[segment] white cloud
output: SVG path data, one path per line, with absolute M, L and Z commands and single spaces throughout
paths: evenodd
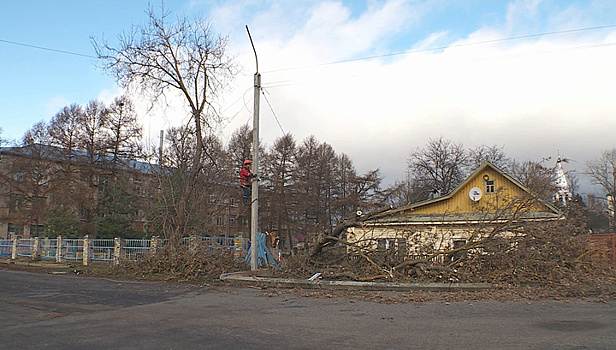
M 115 98 L 120 96 L 124 94 L 124 90 L 118 87 L 117 87 L 113 90 L 105 89 L 99 92 L 97 99 L 107 105 L 111 104 Z
M 378 59 L 319 65 L 387 52 L 385 43 L 422 18 L 424 2 L 392 0 L 385 2 L 369 1 L 366 11 L 358 15 L 339 1 L 321 1 L 274 2 L 251 17 L 242 6 L 255 7 L 256 1 L 226 2 L 212 13 L 237 21 L 248 18 L 257 49 L 267 95 L 285 132 L 290 132 L 300 141 L 313 133 L 319 141 L 331 143 L 337 152 L 349 154 L 360 171 L 380 167 L 390 183 L 403 177 L 409 151 L 425 145 L 428 139 L 442 136 L 472 147 L 479 144 L 500 145 L 514 158 L 537 160 L 557 153 L 575 160 L 579 172 L 583 171 L 585 162 L 598 156 L 601 150 L 614 147 L 616 100 L 611 96 L 616 89 L 616 70 L 612 68 L 616 58 L 616 30 L 611 29 L 566 33 L 498 41 L 502 38 L 594 26 L 591 15 L 572 5 L 560 11 L 547 8 L 548 2 L 537 0 L 511 1 L 501 26 L 483 26 L 456 42 L 449 42 L 451 33 L 439 30 L 427 34 L 423 40 L 407 43 L 416 53 Z M 237 80 L 237 91 L 225 100 L 229 103 L 240 100 L 224 113 L 233 118 L 226 135 L 251 118 L 252 78 L 254 57 L 243 28 L 232 33 L 232 45 L 240 54 L 238 59 L 247 69 Z M 262 98 L 261 117 L 261 135 L 268 144 L 283 134 L 266 103 Z M 439 51 L 421 51 L 445 45 L 450 47 Z M 477 46 L 470 44 L 491 41 Z
M 53 116 L 53 115 L 57 114 L 60 110 L 66 106 L 67 106 L 74 102 L 72 102 L 68 100 L 65 96 L 55 96 L 47 101 L 45 105 L 45 115 Z

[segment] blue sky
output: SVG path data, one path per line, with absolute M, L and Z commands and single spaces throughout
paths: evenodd
M 225 141 L 237 126 L 250 122 L 254 58 L 244 26 L 248 24 L 257 47 L 265 92 L 270 105 L 262 104 L 262 138 L 267 145 L 287 131 L 295 135 L 299 142 L 311 134 L 351 157 L 361 172 L 380 167 L 388 184 L 403 177 L 409 152 L 440 136 L 471 146 L 482 144 L 503 146 L 511 158 L 536 160 L 559 154 L 575 161 L 567 165 L 582 177 L 586 161 L 597 158 L 602 150 L 616 147 L 614 132 L 616 128 L 616 66 L 616 7 L 612 0 L 386 0 L 346 1 L 297 0 L 282 1 L 260 0 L 168 0 L 164 5 L 174 13 L 208 17 L 216 31 L 229 36 L 229 49 L 243 69 L 218 103 L 226 122 L 216 130 Z M 5 139 L 19 139 L 35 122 L 48 120 L 65 105 L 99 99 L 107 102 L 122 92 L 112 79 L 96 68 L 90 36 L 112 40 L 122 31 L 146 20 L 147 0 L 26 0 L 0 2 L 0 125 Z M 172 108 L 146 112 L 145 101 L 141 101 L 141 119 L 152 144 L 157 144 L 158 130 L 186 121 L 180 101 Z M 584 184 L 588 193 L 597 190 Z

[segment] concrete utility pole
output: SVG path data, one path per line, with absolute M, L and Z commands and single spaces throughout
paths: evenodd
M 247 25 L 246 28 L 255 55 L 256 67 L 256 72 L 254 76 L 254 99 L 253 122 L 253 146 L 253 156 L 252 163 L 253 165 L 252 172 L 258 174 L 259 164 L 259 112 L 260 104 L 261 82 L 261 76 L 258 67 L 258 60 L 256 50 Z M 251 270 L 254 271 L 258 269 L 258 180 L 253 177 L 251 187 L 252 191 L 251 196 L 252 199 L 251 204 Z

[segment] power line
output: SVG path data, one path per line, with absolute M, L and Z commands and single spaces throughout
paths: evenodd
M 616 23 L 611 25 L 597 26 L 558 31 L 532 34 L 519 36 L 495 39 L 476 42 L 450 45 L 431 48 L 412 50 L 394 53 L 379 55 L 361 57 L 306 66 L 277 69 L 264 72 L 265 73 L 293 70 L 345 63 L 357 61 L 376 59 L 410 54 L 424 52 L 436 51 L 450 48 L 480 45 L 491 43 L 531 38 L 545 36 L 571 33 L 594 30 L 604 29 L 616 27 Z M 0 42 L 26 47 L 53 52 L 77 56 L 89 58 L 98 59 L 98 57 L 90 55 L 58 49 L 18 42 L 2 39 L 0 39 Z
M 9 44 L 27 47 L 42 50 L 66 54 L 83 57 L 90 58 L 98 59 L 98 57 L 93 56 L 79 53 L 62 50 L 51 48 L 34 45 L 23 43 L 0 39 L 0 42 L 8 43 Z
M 616 27 L 616 23 L 611 25 L 608 25 L 582 28 L 558 31 L 549 32 L 510 37 L 474 42 L 450 45 L 431 48 L 419 49 L 387 54 L 368 56 L 343 60 L 304 66 L 272 70 L 264 72 L 265 73 L 277 72 L 303 69 L 344 63 L 390 57 L 425 52 L 444 50 L 444 49 L 487 44 L 491 43 L 516 40 L 537 37 L 586 31 L 610 28 Z
M 459 61 L 458 64 L 468 63 L 466 62 L 488 59 L 500 58 L 541 54 L 553 52 L 583 49 L 589 49 L 616 46 L 616 42 L 608 42 L 606 43 L 582 45 L 567 47 L 553 49 L 519 53 L 512 53 L 501 55 L 493 56 L 475 57 L 475 58 L 463 61 Z M 316 79 L 308 80 L 310 79 L 297 79 L 295 80 L 290 80 L 274 81 L 264 85 L 268 88 L 276 88 L 301 85 L 304 84 L 314 84 L 320 81 Z M 293 68 L 298 70 L 305 68 L 314 67 L 316 66 L 307 66 L 305 67 L 301 67 Z M 352 77 L 358 77 L 355 72 Z M 318 66 L 324 66 L 327 64 L 322 64 Z M 429 64 L 422 64 L 423 67 Z
M 265 99 L 279 127 L 283 134 L 284 135 L 285 133 L 275 112 L 270 102 L 265 94 L 265 92 L 262 88 L 262 92 Z

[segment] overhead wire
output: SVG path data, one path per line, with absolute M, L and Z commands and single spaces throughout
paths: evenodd
M 344 63 L 384 58 L 411 54 L 416 53 L 436 51 L 453 48 L 481 45 L 492 43 L 546 36 L 573 33 L 585 31 L 604 29 L 616 27 L 616 23 L 608 25 L 580 28 L 565 30 L 540 33 L 502 38 L 442 46 L 430 48 L 418 49 L 379 55 L 360 57 L 311 65 L 277 69 L 264 72 L 269 73 L 319 67 Z M 47 47 L 2 39 L 0 39 L 0 42 L 42 50 L 82 57 L 97 59 L 95 56 Z M 275 81 L 267 84 L 268 88 L 273 88 L 289 86 L 310 83 L 309 79 L 300 80 L 289 80 Z M 616 43 L 606 43 L 602 44 L 596 44 L 573 47 L 562 49 L 591 48 L 616 45 Z M 278 118 L 271 104 L 263 90 L 263 95 L 281 130 L 284 135 L 284 131 Z M 245 98 L 246 93 L 230 105 L 227 109 L 231 108 L 233 105 L 243 98 L 245 107 L 247 109 Z M 234 119 L 240 113 L 239 111 L 231 118 Z
M 302 69 L 358 61 L 412 54 L 415 53 L 435 51 L 452 48 L 479 45 L 491 43 L 516 40 L 537 37 L 564 34 L 587 31 L 611 28 L 616 27 L 616 24 L 606 25 L 572 29 L 532 34 L 501 38 L 481 41 L 429 48 L 404 51 L 386 54 L 352 58 L 343 60 L 328 62 L 311 65 L 277 69 L 263 72 L 266 73 Z M 30 44 L 3 39 L 0 39 L 0 42 L 42 50 L 71 55 L 89 58 L 98 59 L 98 57 L 86 54 L 63 50 L 37 45 Z
M 438 47 L 414 50 L 407 51 L 396 53 L 356 58 L 306 66 L 266 71 L 265 73 L 271 73 L 285 71 L 319 67 L 344 63 L 403 55 L 424 52 L 436 51 L 451 48 L 480 45 L 492 43 L 552 35 L 602 29 L 616 27 L 616 24 L 612 25 L 599 26 L 566 30 L 542 33 L 533 34 L 504 38 L 494 39 L 468 43 L 464 43 Z M 310 79 L 303 79 L 295 80 L 291 79 L 287 80 L 274 81 L 267 84 L 267 88 L 277 88 L 310 83 Z M 601 44 L 584 45 L 573 47 L 562 48 L 559 50 L 569 50 L 579 48 L 583 49 L 616 45 L 616 43 L 605 43 Z M 265 93 L 265 86 L 262 93 L 282 132 L 284 135 L 284 131 L 276 114 L 270 102 Z M 545 51 L 540 52 L 545 54 Z
M 511 53 L 507 54 L 481 57 L 477 57 L 464 61 L 458 61 L 457 64 L 462 64 L 466 62 L 478 61 L 488 59 L 533 55 L 550 53 L 551 52 L 566 51 L 580 49 L 589 49 L 616 46 L 616 42 L 608 42 L 606 43 L 590 44 L 566 47 L 544 50 L 537 50 L 530 52 Z M 275 88 L 319 83 L 319 80 L 315 79 L 310 80 L 308 79 L 299 79 L 295 80 L 288 80 L 274 81 L 266 85 L 269 88 Z M 307 66 L 303 68 L 299 67 L 296 69 L 313 68 L 317 66 Z M 357 77 L 357 73 L 353 73 L 353 77 Z M 319 66 L 324 66 L 327 64 L 322 64 Z
M 97 59 L 99 58 L 91 55 L 90 55 L 79 53 L 63 50 L 46 47 L 17 42 L 8 40 L 0 39 L 0 42 L 21 46 L 32 48 L 59 53 L 83 57 Z
M 416 53 L 435 51 L 443 50 L 449 48 L 454 48 L 487 44 L 491 43 L 516 40 L 537 37 L 561 34 L 565 34 L 585 31 L 611 28 L 616 27 L 616 24 L 612 24 L 608 25 L 580 28 L 549 32 L 539 33 L 510 37 L 487 40 L 465 43 L 455 44 L 430 48 L 418 49 L 399 52 L 379 55 L 360 57 L 311 65 L 286 68 L 277 69 L 264 72 L 264 73 L 268 73 L 295 70 L 318 67 L 330 65 L 367 60 L 405 55 Z
M 280 129 L 283 135 L 285 134 L 285 132 L 269 100 L 267 97 L 266 93 L 265 95 L 266 90 L 262 88 L 262 94 L 264 97 Z

